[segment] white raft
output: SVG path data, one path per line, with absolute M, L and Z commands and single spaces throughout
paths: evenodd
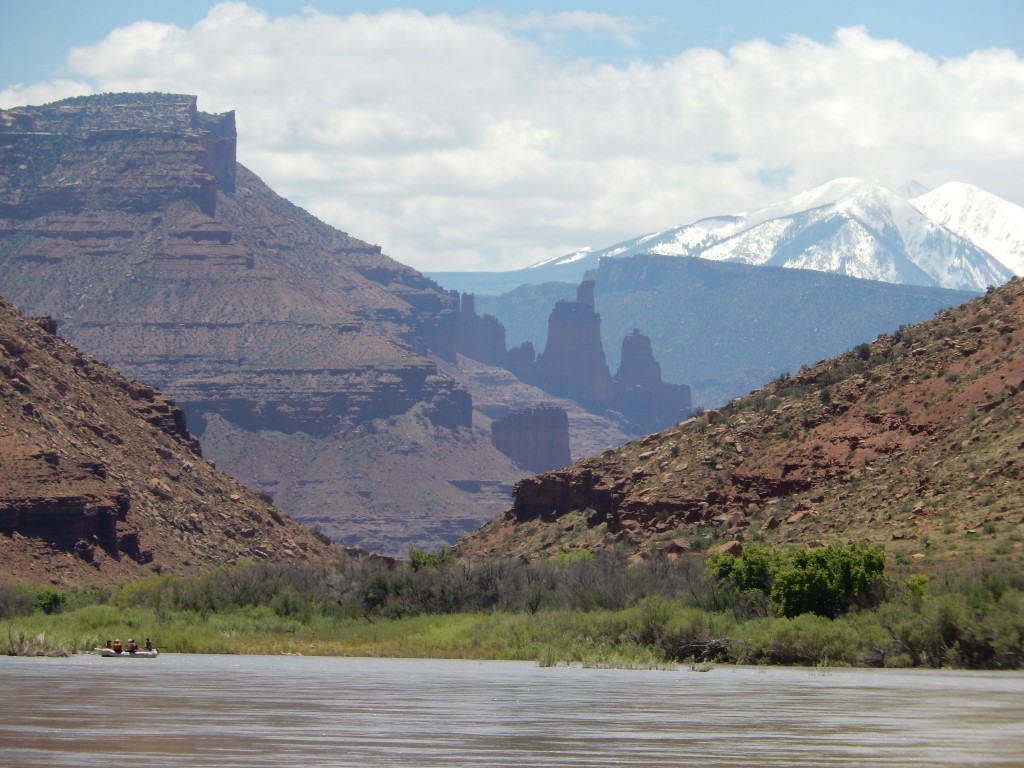
M 126 650 L 118 652 L 110 648 L 97 648 L 96 650 L 102 657 L 133 658 L 154 658 L 158 656 L 159 651 L 155 649 L 149 650 L 139 649 L 133 653 Z

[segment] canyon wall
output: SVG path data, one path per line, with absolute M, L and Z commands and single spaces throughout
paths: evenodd
M 209 115 L 198 111 L 195 96 L 164 94 L 108 94 L 0 111 L 0 294 L 30 314 L 55 316 L 63 337 L 132 377 L 171 393 L 218 465 L 272 496 L 298 519 L 312 520 L 347 545 L 375 544 L 401 555 L 410 543 L 429 549 L 444 545 L 503 505 L 506 497 L 492 489 L 509 487 L 518 474 L 513 464 L 472 429 L 472 397 L 450 370 L 458 355 L 459 297 L 383 254 L 380 248 L 327 225 L 272 192 L 254 173 L 235 162 L 235 114 Z M 380 470 L 365 465 L 380 448 L 405 439 L 415 431 L 419 453 L 397 453 L 404 464 L 380 482 L 392 485 L 387 502 L 365 496 L 362 478 Z M 290 440 L 295 454 L 315 456 L 306 467 L 280 468 L 282 445 Z M 465 467 L 473 465 L 483 475 L 466 484 Z M 367 440 L 376 441 L 374 449 L 358 447 Z

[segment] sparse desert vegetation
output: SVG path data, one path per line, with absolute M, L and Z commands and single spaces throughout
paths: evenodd
M 623 552 L 565 554 L 540 563 L 498 558 L 468 561 L 442 553 L 413 552 L 409 563 L 389 567 L 381 561 L 354 561 L 336 572 L 296 565 L 255 564 L 227 567 L 193 579 L 164 575 L 118 588 L 68 591 L 9 586 L 0 588 L 0 606 L 8 653 L 57 655 L 90 650 L 113 637 L 149 636 L 166 652 L 251 653 L 536 660 L 540 664 L 642 667 L 710 663 L 954 667 L 1000 669 L 1024 667 L 1024 582 L 1018 568 L 988 567 L 971 571 L 886 569 L 878 549 L 838 547 L 825 556 L 809 557 L 804 550 L 753 549 L 748 559 L 660 558 L 631 566 Z M 815 610 L 796 608 L 793 595 L 825 596 Z

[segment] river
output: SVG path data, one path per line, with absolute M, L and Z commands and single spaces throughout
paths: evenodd
M 166 654 L 151 660 L 122 660 L 83 655 L 62 659 L 0 658 L 0 765 L 22 768 L 201 766 L 210 768 L 310 766 L 411 768 L 489 766 L 590 766 L 1024 766 L 1024 674 L 946 671 L 721 667 L 699 672 L 684 666 L 668 671 L 599 670 L 574 667 L 543 668 L 531 663 L 277 656 L 210 656 Z

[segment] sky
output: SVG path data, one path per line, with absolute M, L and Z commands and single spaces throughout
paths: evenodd
M 652 2 L 410 2 L 156 1 L 7 0 L 0 12 L 0 109 L 101 92 L 154 91 L 196 94 L 202 112 L 236 111 L 239 161 L 285 197 L 352 236 L 380 245 L 388 255 L 422 271 L 511 270 L 587 247 L 597 248 L 707 216 L 754 210 L 838 177 L 859 177 L 897 188 L 912 179 L 932 188 L 951 181 L 970 183 L 1024 206 L 1024 6 L 1019 0 L 814 2 L 747 0 Z

